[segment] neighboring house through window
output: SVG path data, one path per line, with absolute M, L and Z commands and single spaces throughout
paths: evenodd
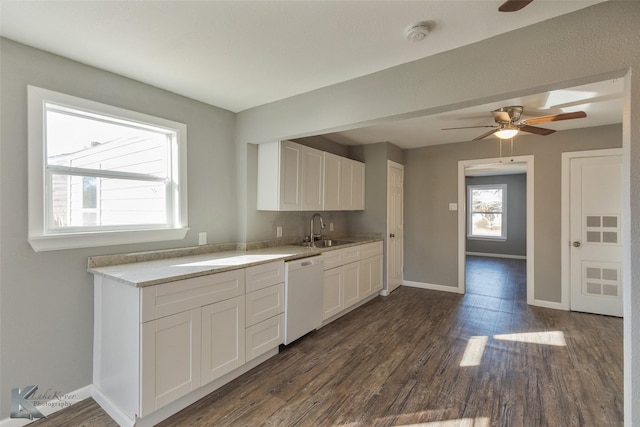
M 507 236 L 506 211 L 507 184 L 492 184 L 490 185 L 471 185 L 467 186 L 468 194 L 468 218 L 467 233 L 469 238 L 496 239 L 506 240 Z
M 186 235 L 186 125 L 30 86 L 29 90 L 29 241 L 36 251 L 79 247 L 178 239 Z

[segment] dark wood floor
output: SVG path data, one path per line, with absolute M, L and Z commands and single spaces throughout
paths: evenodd
M 379 298 L 285 348 L 278 355 L 164 422 L 161 426 L 402 426 L 425 423 L 429 426 L 619 426 L 623 425 L 622 319 L 532 307 L 526 305 L 525 261 L 469 257 L 467 293 L 463 295 L 401 287 L 385 298 Z M 95 402 L 89 401 L 74 406 L 34 425 L 111 426 Z

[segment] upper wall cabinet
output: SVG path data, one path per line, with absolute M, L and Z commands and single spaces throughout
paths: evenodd
M 258 179 L 257 210 L 285 211 L 364 210 L 364 164 L 359 162 L 288 141 L 281 141 L 258 145 Z

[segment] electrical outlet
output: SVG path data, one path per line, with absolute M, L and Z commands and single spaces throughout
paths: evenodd
M 278 226 L 276 229 L 276 237 L 278 238 L 282 237 L 283 229 L 282 231 L 282 226 Z
M 457 211 L 458 207 L 457 208 L 457 203 L 449 203 L 449 210 L 452 211 Z
M 331 222 L 330 224 L 329 231 L 334 231 L 334 223 Z
M 207 233 L 205 232 L 200 232 L 199 235 L 199 245 L 206 245 L 207 243 Z

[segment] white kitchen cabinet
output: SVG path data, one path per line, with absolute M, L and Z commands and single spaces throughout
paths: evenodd
M 359 290 L 361 298 L 363 298 L 378 292 L 383 289 L 383 255 L 382 254 L 364 259 L 360 261 L 360 265 Z
M 270 142 L 258 145 L 257 209 L 275 211 L 312 211 L 335 210 L 364 210 L 364 163 L 359 162 L 289 141 Z
M 208 383 L 241 366 L 245 361 L 245 296 L 240 296 L 202 307 L 202 385 Z
M 302 210 L 303 198 L 303 152 L 307 147 L 288 141 L 280 141 L 271 143 L 259 144 L 258 150 L 257 210 L 283 211 L 297 211 Z
M 359 301 L 360 294 L 359 290 L 360 286 L 360 282 L 359 278 L 360 274 L 360 266 L 359 262 L 353 262 L 340 267 L 342 268 L 343 282 L 343 294 L 344 308 L 349 307 Z
M 302 156 L 303 160 L 302 165 L 302 205 L 301 210 L 306 211 L 315 211 L 323 209 L 323 201 L 324 193 L 323 178 L 324 156 L 322 151 L 308 147 L 303 147 L 302 152 Z
M 343 158 L 341 163 L 340 204 L 341 210 L 364 210 L 365 165 L 363 163 L 349 159 Z
M 341 183 L 342 157 L 330 153 L 324 152 L 324 168 L 323 172 L 324 178 L 323 182 L 324 186 L 324 191 L 323 210 L 328 211 L 336 211 L 342 209 L 341 200 Z
M 343 292 L 343 276 L 341 267 L 337 267 L 332 269 L 324 271 L 323 290 L 323 321 L 342 311 L 344 307 Z
M 245 334 L 246 340 L 246 361 L 248 362 L 272 349 L 277 347 L 284 342 L 284 314 L 281 313 L 275 316 L 251 326 L 247 327 Z
M 247 293 L 245 297 L 246 307 L 245 355 L 245 361 L 247 362 L 277 347 L 284 342 L 284 262 L 278 261 L 246 268 L 245 276 Z
M 198 308 L 158 319 L 142 324 L 141 365 L 142 369 L 141 394 L 141 416 L 147 415 L 154 411 L 200 387 L 201 383 L 201 312 Z

